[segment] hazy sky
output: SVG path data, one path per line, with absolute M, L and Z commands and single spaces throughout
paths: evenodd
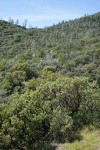
M 86 14 L 92 14 L 98 12 L 100 12 L 100 0 L 0 0 L 0 19 L 8 20 L 9 16 L 10 17 L 15 20 L 18 19 L 19 19 L 21 25 L 23 21 L 23 20 L 27 18 L 28 20 L 28 26 L 31 25 L 34 27 L 41 27 L 50 26 L 59 22 L 63 20 L 67 20 L 67 21 L 71 19 L 78 18 L 85 15 Z

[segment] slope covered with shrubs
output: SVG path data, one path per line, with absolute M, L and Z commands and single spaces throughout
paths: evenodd
M 39 144 L 44 141 L 49 141 L 47 142 L 55 141 L 62 142 L 67 141 L 72 142 L 79 137 L 77 137 L 77 133 L 86 126 L 92 125 L 96 128 L 100 128 L 100 13 L 89 16 L 85 16 L 81 18 L 66 22 L 64 21 L 56 25 L 42 29 L 34 28 L 27 29 L 24 27 L 19 26 L 4 21 L 0 21 L 0 91 L 0 148 L 3 150 L 7 149 L 10 150 L 31 150 L 37 146 L 37 142 Z

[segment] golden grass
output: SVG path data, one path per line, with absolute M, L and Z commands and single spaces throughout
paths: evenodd
M 84 138 L 80 141 L 76 141 L 72 143 L 68 143 L 64 144 L 64 149 L 62 150 L 100 150 L 100 129 L 96 129 L 92 128 L 91 130 L 88 128 L 84 129 L 81 133 L 81 136 Z

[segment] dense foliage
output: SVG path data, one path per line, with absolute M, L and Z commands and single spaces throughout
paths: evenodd
M 100 13 L 89 16 L 85 16 L 79 19 L 76 19 L 72 21 L 60 23 L 51 27 L 46 27 L 43 29 L 33 28 L 27 29 L 23 27 L 16 25 L 11 22 L 0 21 L 0 149 L 5 150 L 32 150 L 37 144 L 43 141 L 63 141 L 67 140 L 72 142 L 76 138 L 76 133 L 84 127 L 91 124 L 96 127 L 100 127 Z

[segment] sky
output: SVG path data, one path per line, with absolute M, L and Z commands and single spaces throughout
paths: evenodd
M 26 18 L 28 20 L 27 25 L 27 27 L 32 26 L 30 27 L 35 27 L 42 28 L 46 26 L 52 26 L 53 24 L 57 24 L 58 22 L 71 20 L 77 18 L 81 17 L 85 15 L 90 15 L 95 13 L 100 12 L 100 0 L 0 0 L 0 19 L 2 19 L 8 21 L 9 17 L 10 17 L 15 21 L 18 19 L 21 26 Z

